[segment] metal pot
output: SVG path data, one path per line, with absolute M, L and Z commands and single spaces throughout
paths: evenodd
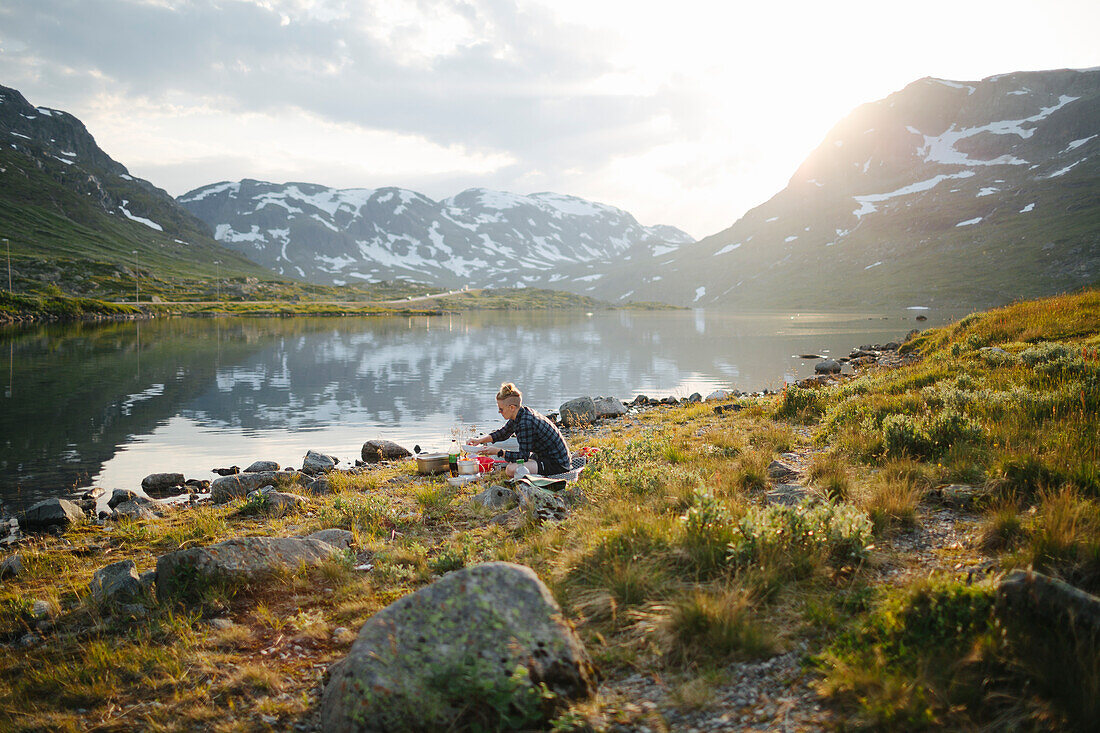
M 457 466 L 458 474 L 461 475 L 477 475 L 479 472 L 478 461 L 474 459 L 459 459 Z
M 428 454 L 420 454 L 416 457 L 418 472 L 422 475 L 445 473 L 449 471 L 448 454 L 444 453 L 436 453 Z

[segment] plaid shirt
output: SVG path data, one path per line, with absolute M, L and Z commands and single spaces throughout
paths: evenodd
M 493 442 L 499 442 L 515 434 L 521 451 L 505 451 L 504 456 L 510 463 L 522 458 L 526 460 L 534 458 L 548 469 L 560 468 L 560 472 L 567 470 L 571 463 L 570 452 L 560 431 L 550 420 L 528 407 L 521 407 L 515 418 L 506 422 L 503 427 L 490 433 Z

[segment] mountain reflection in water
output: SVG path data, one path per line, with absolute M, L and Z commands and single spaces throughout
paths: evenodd
M 176 318 L 137 323 L 48 325 L 0 331 L 0 343 L 9 362 L 0 418 L 0 498 L 9 510 L 83 486 L 135 488 L 147 473 L 178 470 L 191 478 L 211 478 L 210 468 L 267 459 L 296 466 L 310 447 L 353 462 L 364 440 L 383 436 L 408 446 L 445 447 L 453 427 L 475 425 L 484 432 L 500 425 L 493 396 L 501 381 L 514 381 L 524 391 L 527 403 L 541 412 L 554 412 L 563 401 L 582 395 L 651 396 L 705 394 L 717 388 L 773 389 L 812 372 L 813 363 L 796 357 L 805 352 L 843 354 L 860 343 L 898 339 L 915 324 L 910 320 L 852 315 L 729 314 L 698 311 L 645 312 L 615 311 L 589 314 L 574 312 L 487 312 L 435 317 L 340 318 Z

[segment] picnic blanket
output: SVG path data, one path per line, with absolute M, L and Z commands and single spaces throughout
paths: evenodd
M 577 480 L 587 463 L 587 456 L 581 455 L 573 455 L 569 471 L 543 477 L 533 476 L 533 478 L 541 478 L 552 482 L 563 481 L 567 482 Z

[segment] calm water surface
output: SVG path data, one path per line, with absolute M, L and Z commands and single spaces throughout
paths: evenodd
M 320 450 L 352 463 L 366 439 L 387 437 L 409 447 L 440 448 L 449 443 L 452 427 L 472 425 L 487 431 L 500 425 L 493 396 L 501 381 L 516 381 L 529 405 L 544 413 L 579 395 L 680 396 L 722 388 L 772 389 L 812 373 L 814 361 L 798 358 L 803 353 L 842 355 L 862 343 L 898 340 L 915 325 L 935 325 L 948 317 L 929 313 L 929 323 L 915 324 L 915 312 L 882 314 L 741 314 L 706 312 L 480 313 L 442 317 L 239 319 L 167 319 L 138 323 L 53 325 L 0 331 L 0 357 L 7 361 L 0 411 L 0 499 L 10 511 L 43 497 L 64 495 L 79 487 L 136 488 L 149 472 L 178 471 L 190 478 L 212 478 L 211 468 L 268 459 L 298 467 L 307 449 Z

